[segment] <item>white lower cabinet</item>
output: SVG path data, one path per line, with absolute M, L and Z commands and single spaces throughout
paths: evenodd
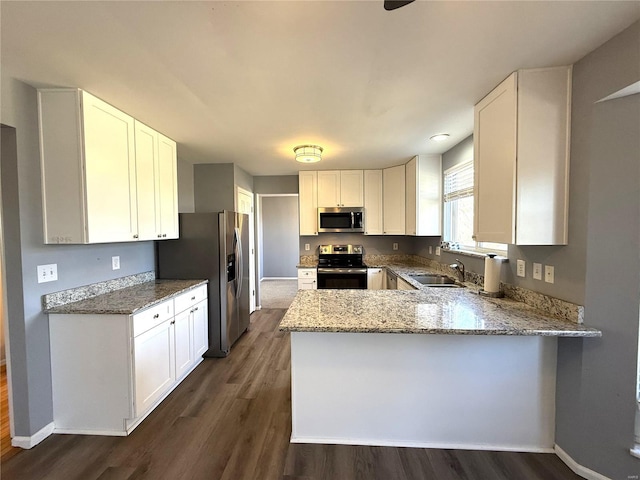
M 135 381 L 135 417 L 139 417 L 158 401 L 169 388 L 175 383 L 176 375 L 176 350 L 174 346 L 174 341 L 176 334 L 174 327 L 175 320 L 169 320 L 134 338 L 134 346 L 133 350 L 134 362 L 133 368 Z
M 50 314 L 49 319 L 54 421 L 54 433 L 64 433 L 102 435 L 128 435 L 202 360 L 202 355 L 208 347 L 207 286 L 201 285 L 133 315 L 89 314 Z
M 386 289 L 386 272 L 384 268 L 367 268 L 367 289 L 377 290 Z
M 298 290 L 313 289 L 317 289 L 317 268 L 298 268 Z
M 400 290 L 415 290 L 417 289 L 401 278 L 397 278 L 397 289 Z

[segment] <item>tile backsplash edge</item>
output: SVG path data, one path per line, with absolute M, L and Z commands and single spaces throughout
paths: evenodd
M 155 280 L 156 276 L 154 271 L 150 271 L 109 280 L 52 293 L 46 294 L 42 296 L 42 304 L 43 310 L 47 310 L 59 306 L 93 297 L 139 284 Z

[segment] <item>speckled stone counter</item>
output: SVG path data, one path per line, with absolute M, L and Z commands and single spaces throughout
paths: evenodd
M 154 280 L 82 300 L 64 304 L 43 310 L 45 314 L 132 314 L 152 306 L 199 285 L 207 284 L 207 280 Z

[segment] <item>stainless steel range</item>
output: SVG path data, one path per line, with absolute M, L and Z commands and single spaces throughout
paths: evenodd
M 318 289 L 367 289 L 367 268 L 363 261 L 363 249 L 362 245 L 319 245 L 319 260 L 317 273 Z

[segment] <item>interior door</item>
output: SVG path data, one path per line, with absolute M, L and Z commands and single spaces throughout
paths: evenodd
M 250 313 L 254 312 L 256 308 L 255 283 L 255 241 L 254 237 L 253 194 L 239 187 L 237 189 L 237 209 L 238 213 L 243 213 L 249 216 L 248 226 L 249 244 L 249 255 L 248 259 L 249 269 L 249 285 Z

